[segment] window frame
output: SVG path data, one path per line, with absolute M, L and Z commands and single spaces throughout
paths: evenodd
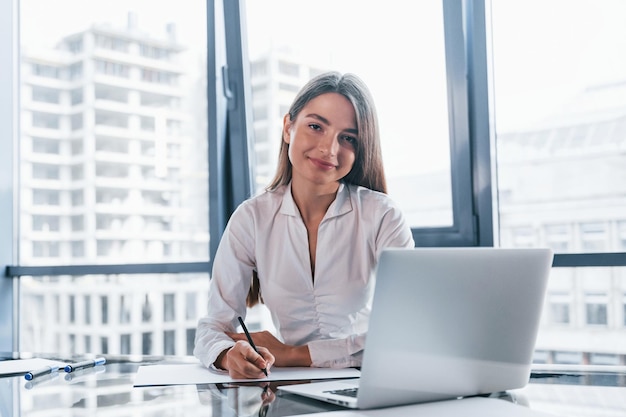
M 17 134 L 19 99 L 19 89 L 18 76 L 19 72 L 18 47 L 18 15 L 17 0 L 5 0 L 0 3 L 0 61 L 3 67 L 3 75 L 0 79 L 0 139 L 0 165 L 4 171 L 0 177 L 0 249 L 0 265 L 12 265 L 16 259 L 16 224 L 14 214 L 17 196 L 15 182 L 15 151 L 17 144 Z M 0 351 L 9 352 L 17 351 L 17 318 L 18 283 L 17 278 L 9 276 L 0 280 L 0 317 L 6 318 L 0 321 Z
M 0 180 L 0 261 L 5 278 L 0 281 L 0 351 L 19 351 L 19 278 L 24 275 L 148 274 L 198 272 L 210 272 L 212 260 L 224 228 L 232 211 L 251 194 L 254 166 L 249 163 L 253 159 L 250 91 L 245 31 L 241 20 L 246 1 L 207 0 L 207 93 L 208 105 L 210 249 L 207 262 L 141 264 L 22 266 L 17 263 L 18 203 L 19 188 L 17 179 L 19 131 L 20 58 L 19 47 L 19 0 L 0 1 L 0 59 L 3 63 L 3 76 L 0 80 L 0 138 L 0 161 L 3 171 Z M 443 0 L 447 74 L 451 127 L 451 171 L 454 225 L 450 227 L 412 229 L 416 246 L 494 246 L 498 239 L 497 196 L 493 194 L 498 177 L 493 158 L 496 142 L 491 125 L 491 73 L 489 51 L 490 0 Z M 555 255 L 553 267 L 626 266 L 626 252 L 608 253 L 571 253 Z
M 480 122 L 489 117 L 486 90 L 486 75 L 479 84 L 470 77 L 486 70 L 485 47 L 478 44 L 466 55 L 466 43 L 474 39 L 484 40 L 484 15 L 480 21 L 481 7 L 467 7 L 466 3 L 455 0 L 443 0 L 444 35 L 449 117 L 452 201 L 453 222 L 452 226 L 436 227 L 416 227 L 412 229 L 415 246 L 493 246 L 493 228 L 490 221 L 478 222 L 479 217 L 491 219 L 491 204 L 484 205 L 475 199 L 473 190 L 481 190 L 480 198 L 491 199 L 491 191 L 489 179 L 491 171 L 489 153 L 473 152 L 471 137 L 481 138 L 482 143 L 474 145 L 479 149 L 489 149 L 489 124 Z M 237 80 L 243 88 L 231 89 L 237 103 L 244 103 L 248 106 L 237 106 L 248 114 L 237 119 L 245 123 L 253 135 L 252 114 L 250 98 L 249 60 L 245 42 L 245 25 L 241 22 L 244 15 L 245 0 L 225 1 L 225 18 L 231 27 L 241 26 L 242 30 L 225 32 L 230 67 L 229 78 Z M 467 37 L 463 28 L 469 23 L 476 27 L 474 36 Z M 238 144 L 245 139 L 245 131 L 238 137 L 231 136 L 231 140 Z M 470 18 L 478 15 L 476 25 Z M 234 61 L 237 67 L 230 65 L 231 56 Z M 249 155 L 253 156 L 253 150 L 248 146 Z M 481 170 L 474 170 L 474 166 L 479 166 Z M 471 160 L 475 154 L 477 160 Z

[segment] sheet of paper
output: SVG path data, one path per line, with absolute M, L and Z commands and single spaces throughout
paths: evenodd
M 175 385 L 219 383 L 266 381 L 307 380 L 343 378 L 354 378 L 360 376 L 360 371 L 352 368 L 344 369 L 311 368 L 307 367 L 301 368 L 285 368 L 273 367 L 268 377 L 261 379 L 244 379 L 240 380 L 231 378 L 226 374 L 210 370 L 199 364 L 144 365 L 139 367 L 134 383 L 135 387 L 146 386 Z
M 0 361 L 0 376 L 7 376 L 23 374 L 27 373 L 27 372 L 40 369 L 46 366 L 63 366 L 67 365 L 63 362 L 40 358 L 34 358 L 30 359 L 8 360 Z
M 456 400 L 443 401 L 370 410 L 347 410 L 298 415 L 298 417 L 401 417 L 409 416 L 432 417 L 548 417 L 556 417 L 553 415 L 534 410 L 526 406 L 515 404 L 503 399 L 474 397 Z

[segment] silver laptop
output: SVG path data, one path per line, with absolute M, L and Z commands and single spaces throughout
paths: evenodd
M 360 378 L 284 386 L 282 391 L 306 396 L 352 408 L 367 409 L 485 394 L 524 387 L 529 380 L 533 354 L 553 254 L 550 249 L 472 248 L 386 249 L 381 255 L 376 272 L 376 284 Z

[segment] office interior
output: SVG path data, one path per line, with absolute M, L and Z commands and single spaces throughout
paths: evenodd
M 410 222 L 416 246 L 549 247 L 556 251 L 533 361 L 538 364 L 626 367 L 626 54 L 626 3 L 615 0 L 450 0 L 417 2 L 391 1 L 299 1 L 190 0 L 185 2 L 0 0 L 0 262 L 5 273 L 0 282 L 0 352 L 191 356 L 197 320 L 205 312 L 211 262 L 229 215 L 244 199 L 263 191 L 275 171 L 283 115 L 296 92 L 311 77 L 329 70 L 356 73 L 370 86 L 378 109 L 390 196 L 399 203 Z M 272 327 L 263 306 L 250 310 L 250 331 Z

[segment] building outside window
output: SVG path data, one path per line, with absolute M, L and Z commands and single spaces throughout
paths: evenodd
M 175 313 L 175 294 L 163 294 L 163 310 L 164 314 L 163 319 L 164 322 L 170 322 L 176 320 Z
M 176 334 L 175 330 L 167 330 L 163 332 L 163 341 L 164 345 L 163 352 L 166 355 L 174 355 L 176 350 L 175 348 L 176 340 Z
M 107 296 L 100 296 L 100 304 L 101 310 L 100 308 L 101 318 L 101 324 L 108 324 L 109 314 L 109 297 Z
M 120 324 L 126 324 L 131 322 L 131 309 L 133 304 L 132 295 L 120 295 L 120 313 L 119 320 Z
M 153 333 L 151 332 L 146 332 L 142 333 L 142 349 L 141 353 L 145 355 L 148 355 L 153 354 L 152 349 L 153 339 L 152 341 Z
M 578 0 L 494 0 L 489 3 L 489 63 L 492 114 L 479 114 L 473 122 L 486 122 L 494 131 L 459 133 L 453 98 L 459 91 L 449 87 L 456 72 L 447 64 L 457 47 L 446 42 L 441 2 L 320 2 L 334 9 L 332 17 L 324 14 L 325 7 L 310 11 L 312 25 L 322 19 L 334 21 L 322 35 L 302 21 L 271 25 L 282 9 L 277 1 L 247 2 L 247 15 L 242 18 L 249 37 L 250 84 L 255 90 L 250 109 L 256 109 L 250 129 L 256 162 L 253 194 L 267 185 L 276 166 L 282 117 L 296 90 L 311 77 L 329 69 L 355 72 L 369 84 L 379 109 L 390 196 L 398 202 L 414 230 L 444 228 L 454 226 L 455 179 L 459 169 L 458 147 L 450 147 L 457 136 L 471 137 L 479 147 L 481 137 L 493 137 L 488 187 L 468 190 L 471 194 L 491 188 L 490 217 L 471 211 L 471 223 L 494 226 L 491 234 L 477 233 L 478 243 L 507 247 L 553 247 L 560 261 L 604 251 L 617 255 L 626 251 L 626 190 L 620 178 L 626 173 L 625 67 L 612 51 L 623 50 L 625 7 L 622 2 Z M 16 157 L 19 177 L 17 213 L 0 213 L 19 219 L 19 266 L 111 265 L 156 262 L 175 263 L 209 261 L 209 246 L 207 113 L 215 104 L 206 102 L 206 2 L 197 1 L 167 6 L 168 20 L 177 20 L 176 29 L 148 12 L 137 15 L 92 1 L 82 17 L 71 14 L 51 20 L 49 1 L 20 0 L 20 102 Z M 120 288 L 132 295 L 132 311 L 141 311 L 141 322 L 154 326 L 154 334 L 138 329 L 133 349 L 161 354 L 162 321 L 175 320 L 174 298 L 167 308 L 164 294 L 205 293 L 208 286 L 208 271 L 195 274 L 163 273 L 136 277 L 123 274 L 75 276 L 20 276 L 20 306 L 40 299 L 55 312 L 31 316 L 21 311 L 23 330 L 55 317 L 59 326 L 43 326 L 42 334 L 20 330 L 24 350 L 40 351 L 52 341 L 61 349 L 82 349 L 79 338 L 69 344 L 69 335 L 84 335 L 71 323 L 59 295 L 66 296 L 69 288 L 94 287 L 94 319 L 105 336 L 90 329 L 93 344 L 85 339 L 85 348 L 112 352 L 121 349 L 121 336 L 115 326 Z M 626 343 L 605 343 L 626 325 L 626 268 L 607 264 L 597 269 L 579 265 L 553 268 L 549 293 L 570 295 L 550 297 L 538 348 L 547 362 L 611 361 L 614 354 L 625 364 Z M 189 352 L 193 310 L 178 306 L 185 315 L 186 343 L 177 343 Z M 364 23 L 345 36 L 345 18 L 353 14 L 356 6 Z M 399 39 L 410 40 L 412 47 L 399 53 L 391 46 Z M 485 203 L 475 194 L 466 206 L 475 209 Z M 395 22 L 383 30 L 370 30 L 385 21 Z M 460 82 L 473 76 L 464 66 Z M 470 101 L 466 113 L 481 111 Z M 392 66 L 370 64 L 373 57 Z M 610 346 L 613 352 L 600 352 L 599 346 Z M 196 314 L 201 316 L 205 307 L 199 302 Z
M 91 296 L 89 295 L 85 295 L 83 301 L 84 299 L 84 309 L 85 317 L 84 321 L 87 325 L 91 324 Z
M 563 324 L 567 325 L 570 324 L 570 308 L 571 298 L 568 293 L 554 292 L 548 295 L 550 318 L 551 323 L 558 324 Z
M 589 325 L 593 325 L 606 326 L 608 323 L 607 306 L 608 298 L 606 293 L 589 293 L 585 295 L 585 301 L 586 323 Z
M 100 337 L 100 353 L 105 354 L 109 353 L 109 341 L 108 337 Z
M 120 353 L 123 354 L 131 354 L 132 352 L 131 345 L 132 335 L 130 334 L 122 334 L 120 337 Z

